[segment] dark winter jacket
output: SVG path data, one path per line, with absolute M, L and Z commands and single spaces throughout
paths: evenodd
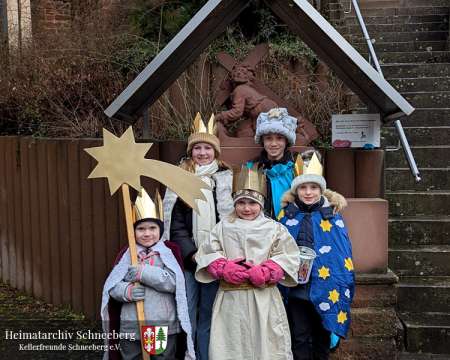
M 192 227 L 192 209 L 179 198 L 178 198 L 175 203 L 172 213 L 170 232 L 170 239 L 179 246 L 183 260 L 184 269 L 194 271 L 196 267 L 196 263 L 192 261 L 192 257 L 197 251 L 193 238 Z M 217 208 L 216 193 L 214 188 L 213 193 L 215 204 L 217 222 L 219 221 L 219 217 Z
M 185 270 L 195 271 L 196 265 L 192 258 L 197 250 L 193 237 L 192 228 L 192 209 L 188 206 L 173 192 L 166 193 L 164 205 L 165 226 L 167 230 L 166 238 L 168 238 L 179 246 L 183 260 Z M 232 188 L 232 171 L 224 167 L 219 167 L 219 170 L 211 176 L 215 182 L 215 186 L 213 190 L 213 195 L 215 206 L 216 221 L 219 222 L 221 218 L 230 214 L 233 209 L 233 202 L 231 194 Z

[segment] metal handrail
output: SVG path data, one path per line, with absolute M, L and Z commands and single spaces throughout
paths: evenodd
M 417 182 L 421 181 L 420 173 L 418 169 L 417 164 L 412 153 L 408 140 L 405 134 L 401 123 L 399 119 L 394 121 L 394 123 L 398 137 L 409 165 L 412 174 L 416 181 Z M 371 39 L 369 35 L 362 15 L 358 4 L 357 0 L 352 0 L 349 12 L 351 11 L 351 5 L 352 3 L 360 26 L 368 47 L 369 51 L 369 61 L 374 67 L 382 77 L 384 77 Z M 399 150 L 399 146 L 398 148 L 395 150 Z
M 383 78 L 384 77 L 372 42 L 369 35 L 363 18 L 358 4 L 356 0 L 352 0 L 353 6 L 358 19 L 358 20 L 369 50 L 369 56 L 370 56 L 369 60 L 371 63 L 372 61 L 375 68 L 380 74 Z

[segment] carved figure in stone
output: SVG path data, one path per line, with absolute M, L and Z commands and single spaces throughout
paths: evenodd
M 251 137 L 255 135 L 256 121 L 258 115 L 262 112 L 268 112 L 270 109 L 278 107 L 278 104 L 267 96 L 263 95 L 254 87 L 255 71 L 253 67 L 245 64 L 238 64 L 233 67 L 231 74 L 231 81 L 233 88 L 230 96 L 231 108 L 216 115 L 216 121 L 220 122 L 226 126 L 230 125 L 242 118 L 246 118 L 240 125 L 236 132 L 236 137 Z

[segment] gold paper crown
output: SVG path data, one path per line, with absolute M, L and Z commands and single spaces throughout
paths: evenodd
M 155 201 L 153 201 L 142 186 L 134 205 L 134 222 L 144 219 L 156 219 L 164 222 L 164 216 L 162 200 L 158 190 L 156 190 L 155 197 Z
M 197 113 L 193 123 L 193 131 L 189 137 L 188 140 L 187 154 L 191 155 L 192 148 L 194 144 L 201 142 L 208 143 L 213 146 L 217 154 L 220 154 L 221 151 L 220 146 L 220 142 L 218 138 L 215 134 L 216 130 L 215 118 L 214 114 L 212 114 L 208 123 L 208 127 L 206 127 L 201 117 L 200 113 Z
M 255 162 L 250 169 L 247 165 L 243 165 L 240 171 L 234 175 L 233 182 L 233 192 L 236 193 L 243 190 L 250 190 L 255 191 L 261 194 L 265 197 L 267 196 L 266 178 L 262 170 L 258 168 L 257 164 Z
M 202 118 L 200 113 L 198 111 L 194 120 L 193 125 L 192 134 L 200 133 L 204 133 L 212 135 L 215 135 L 216 131 L 215 117 L 213 113 L 208 122 L 207 128 L 205 125 Z
M 302 158 L 301 154 L 298 155 L 294 167 L 295 176 L 299 176 L 303 174 L 313 174 L 321 176 L 323 175 L 323 167 L 320 162 L 318 158 L 316 153 L 314 151 L 313 155 L 309 161 L 309 162 L 305 163 Z

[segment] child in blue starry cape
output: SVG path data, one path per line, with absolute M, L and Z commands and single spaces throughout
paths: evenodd
M 299 246 L 304 246 L 314 249 L 317 255 L 313 263 L 309 282 L 304 285 L 299 285 L 294 288 L 287 288 L 281 289 L 284 295 L 291 333 L 293 354 L 295 360 L 311 359 L 328 359 L 330 350 L 338 338 L 346 337 L 350 324 L 350 307 L 354 293 L 354 271 L 353 267 L 351 243 L 342 217 L 334 212 L 328 201 L 323 195 L 326 188 L 326 181 L 320 174 L 305 173 L 293 179 L 291 189 L 284 194 L 282 202 L 283 209 L 280 214 L 279 219 L 287 228 Z M 346 204 L 345 199 L 341 198 L 344 203 L 339 204 L 339 208 L 343 208 Z

